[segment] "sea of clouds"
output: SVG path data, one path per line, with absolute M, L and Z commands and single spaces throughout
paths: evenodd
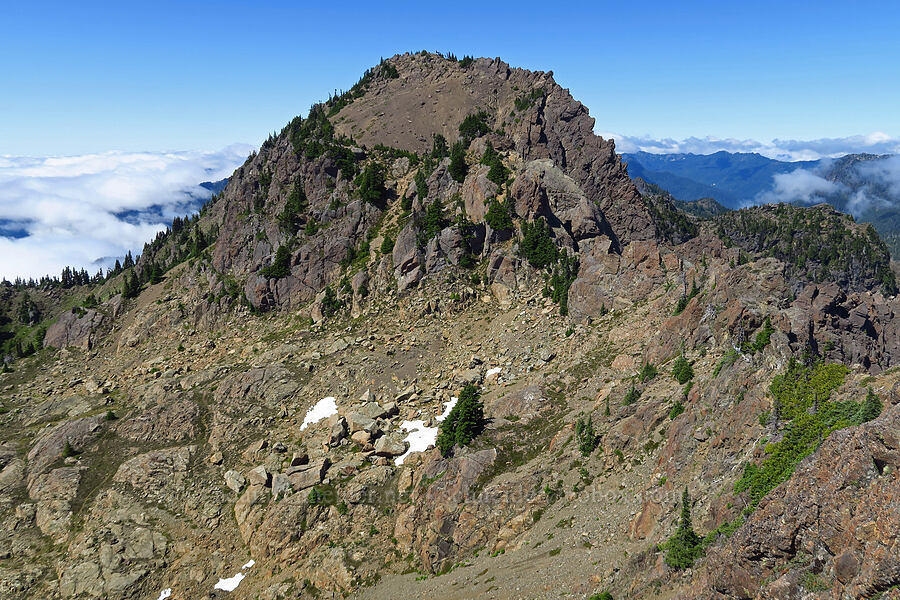
M 852 153 L 893 154 L 900 153 L 900 139 L 881 132 L 837 138 L 824 138 L 812 140 L 786 140 L 776 139 L 766 142 L 749 139 L 720 138 L 711 136 L 701 137 L 691 137 L 679 140 L 670 138 L 654 138 L 647 136 L 630 136 L 606 132 L 596 132 L 603 137 L 615 140 L 617 153 L 632 153 L 640 151 L 657 154 L 691 153 L 698 154 L 711 154 L 719 151 L 753 153 L 757 153 L 770 158 L 783 161 L 800 161 L 833 158 Z
M 183 216 L 212 194 L 199 183 L 218 181 L 230 176 L 254 148 L 248 145 L 236 144 L 218 151 L 150 152 L 117 152 L 59 157 L 30 157 L 0 156 L 0 277 L 8 279 L 58 275 L 64 266 L 84 268 L 92 274 L 102 267 L 108 267 L 128 251 L 136 253 L 176 216 Z

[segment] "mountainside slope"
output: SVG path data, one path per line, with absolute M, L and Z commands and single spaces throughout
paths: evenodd
M 582 598 L 607 590 L 619 598 L 765 596 L 777 575 L 785 596 L 886 592 L 900 582 L 891 532 L 876 546 L 813 529 L 801 537 L 813 560 L 763 533 L 790 511 L 791 524 L 843 513 L 842 502 L 859 498 L 857 491 L 821 492 L 814 505 L 794 503 L 807 481 L 824 481 L 842 440 L 852 439 L 847 465 L 875 464 L 855 480 L 861 489 L 896 490 L 890 439 L 875 443 L 896 419 L 900 303 L 879 237 L 831 210 L 780 207 L 728 213 L 703 222 L 686 216 L 659 190 L 640 195 L 609 142 L 595 136 L 588 112 L 546 74 L 511 69 L 501 61 L 420 54 L 391 57 L 368 72 L 352 90 L 315 107 L 265 142 L 200 211 L 148 244 L 136 265 L 100 284 L 58 289 L 3 287 L 7 307 L 31 293 L 45 311 L 59 311 L 36 354 L 3 360 L 13 371 L 0 376 L 0 595 L 19 598 L 178 598 L 417 597 Z M 26 312 L 3 308 L 9 331 L 25 340 L 35 326 Z M 729 560 L 741 568 L 739 581 L 721 579 Z M 696 534 L 679 538 L 685 510 Z M 852 517 L 867 532 L 865 506 Z M 877 557 L 878 570 L 851 568 Z M 885 525 L 899 513 L 887 504 Z M 674 549 L 673 536 L 692 545 Z

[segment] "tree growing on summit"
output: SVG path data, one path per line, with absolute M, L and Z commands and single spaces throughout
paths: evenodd
M 443 457 L 451 456 L 454 445 L 466 446 L 484 429 L 484 418 L 483 405 L 480 399 L 480 393 L 477 386 L 473 384 L 467 384 L 462 391 L 456 404 L 447 417 L 441 424 L 436 443 Z

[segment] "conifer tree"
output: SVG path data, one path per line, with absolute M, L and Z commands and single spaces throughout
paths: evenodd
M 683 492 L 681 512 L 679 524 L 675 533 L 665 544 L 667 551 L 665 559 L 666 564 L 676 569 L 683 569 L 691 567 L 696 559 L 700 557 L 702 553 L 701 538 L 693 531 L 690 509 L 690 497 L 686 487 Z
M 465 158 L 465 154 L 466 148 L 462 140 L 458 140 L 453 146 L 450 153 L 450 164 L 448 170 L 452 178 L 456 181 L 462 183 L 465 179 L 468 169 Z

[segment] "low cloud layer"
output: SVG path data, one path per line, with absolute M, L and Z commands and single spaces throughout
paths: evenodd
M 692 137 L 680 140 L 669 138 L 658 139 L 654 138 L 629 136 L 606 132 L 597 132 L 601 137 L 615 139 L 618 153 L 631 153 L 641 151 L 657 154 L 683 153 L 708 154 L 724 150 L 729 152 L 758 153 L 769 158 L 786 161 L 814 160 L 836 157 L 851 153 L 894 154 L 900 153 L 900 139 L 878 132 L 867 135 L 858 135 L 841 138 L 825 138 L 814 140 L 785 140 L 775 139 L 769 142 L 762 142 L 750 139 L 741 140 L 730 138 L 702 137 Z
M 92 274 L 127 251 L 137 252 L 175 217 L 185 215 L 198 199 L 209 197 L 210 192 L 197 184 L 207 181 L 217 181 L 230 176 L 253 148 L 247 145 L 234 145 L 217 152 L 128 153 L 116 152 L 78 156 L 41 158 L 0 156 L 0 276 L 8 279 L 58 275 L 64 265 L 85 268 Z
M 900 155 L 885 158 L 857 162 L 834 170 L 836 163 L 827 159 L 814 169 L 797 169 L 791 172 L 774 176 L 772 189 L 757 196 L 753 204 L 784 202 L 794 202 L 813 204 L 826 201 L 857 218 L 863 218 L 875 211 L 900 208 Z

